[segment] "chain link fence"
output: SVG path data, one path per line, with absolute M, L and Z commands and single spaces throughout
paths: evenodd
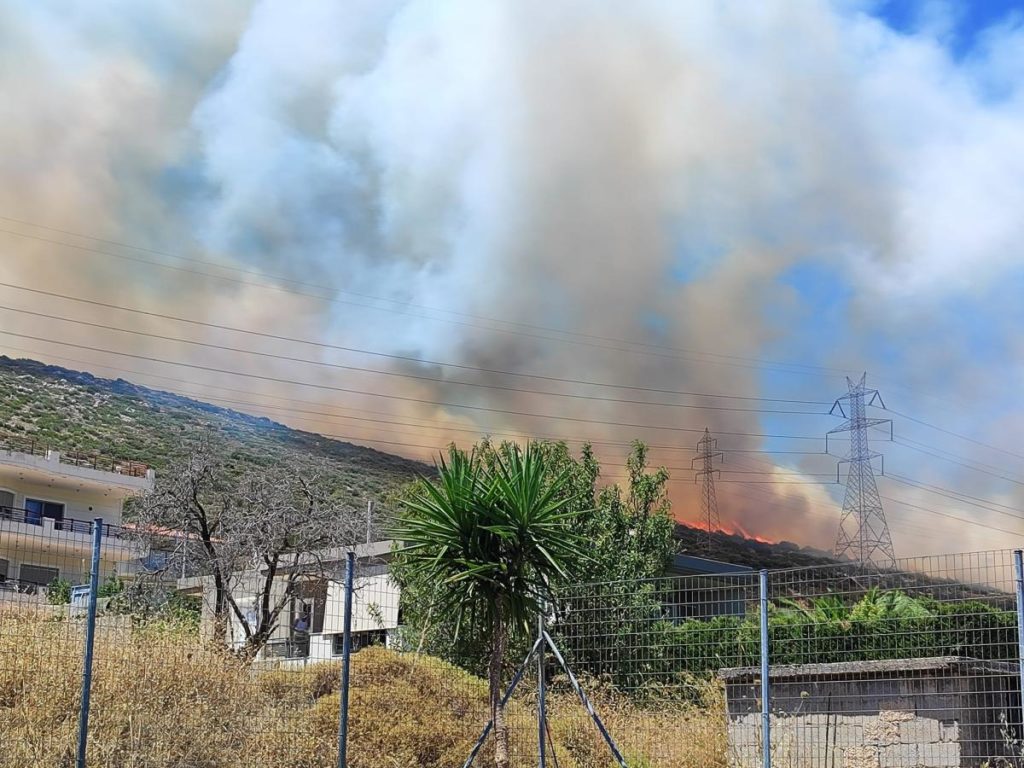
M 892 570 L 844 564 L 757 573 L 715 565 L 715 573 L 563 587 L 539 624 L 511 638 L 499 676 L 508 696 L 505 721 L 510 766 L 669 768 L 778 766 L 784 768 L 946 768 L 1021 765 L 1020 585 L 1013 551 L 998 551 L 902 561 Z M 0 767 L 69 766 L 170 768 L 455 766 L 494 764 L 497 741 L 489 724 L 488 649 L 405 623 L 401 593 L 389 573 L 387 544 L 356 548 L 348 578 L 348 552 L 323 553 L 322 577 L 294 582 L 278 574 L 288 592 L 271 633 L 254 653 L 244 632 L 245 614 L 263 607 L 239 594 L 224 621 L 216 621 L 215 587 L 207 575 L 175 580 L 166 586 L 177 598 L 149 614 L 125 600 L 147 555 L 122 528 L 53 519 L 43 508 L 0 510 Z M 426 624 L 449 627 L 451 617 L 429 615 Z M 256 567 L 239 585 L 261 577 Z

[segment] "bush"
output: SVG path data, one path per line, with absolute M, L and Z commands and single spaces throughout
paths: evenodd
M 243 768 L 268 764 L 284 768 L 335 768 L 338 723 L 340 671 L 338 663 L 316 663 L 297 670 L 253 669 L 222 649 L 201 645 L 194 635 L 163 623 L 139 625 L 122 616 L 101 615 L 98 621 L 88 760 L 91 768 Z M 350 696 L 349 761 L 350 768 L 387 766 L 435 768 L 460 767 L 489 717 L 486 682 L 438 659 L 371 647 L 353 655 Z M 79 698 L 83 621 L 56 620 L 48 613 L 0 612 L 0 768 L 73 765 Z M 643 708 L 614 689 L 587 678 L 584 683 L 631 764 L 679 768 L 725 765 L 725 721 L 721 689 L 712 681 L 694 682 L 703 692 L 689 703 L 669 702 Z M 563 680 L 553 679 L 550 701 L 552 743 L 561 768 L 609 768 L 610 756 L 589 718 Z M 536 733 L 533 686 L 526 682 L 508 708 L 513 767 L 536 765 Z M 487 747 L 476 764 L 485 766 L 490 755 Z
M 47 601 L 53 605 L 62 605 L 70 603 L 71 595 L 71 583 L 67 579 L 61 578 L 57 578 L 46 587 L 46 593 Z

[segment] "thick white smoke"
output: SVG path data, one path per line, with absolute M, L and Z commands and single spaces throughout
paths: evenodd
M 197 291 L 190 278 L 141 286 L 149 302 L 187 305 L 196 315 L 353 346 L 476 366 L 674 390 L 830 400 L 844 390 L 835 368 L 934 391 L 997 403 L 984 424 L 952 421 L 948 427 L 992 439 L 1010 390 L 968 376 L 975 334 L 958 332 L 952 319 L 929 334 L 935 312 L 954 318 L 953 298 L 987 299 L 997 313 L 1009 299 L 992 287 L 1018 267 L 1024 197 L 1024 32 L 1013 20 L 988 31 L 967 57 L 951 55 L 938 24 L 900 35 L 869 14 L 870 3 L 640 1 L 629 3 L 443 0 L 265 0 L 219 15 L 215 33 L 201 35 L 185 15 L 163 11 L 165 58 L 126 45 L 150 20 L 97 31 L 84 21 L 49 19 L 109 71 L 132 73 L 144 96 L 118 111 L 116 142 L 102 126 L 84 129 L 88 158 L 68 155 L 65 213 L 81 205 L 120 238 L 166 245 L 188 226 L 205 253 L 333 291 L 333 302 L 212 282 Z M 697 434 L 595 424 L 604 421 L 745 433 L 822 434 L 835 420 L 579 400 L 463 386 L 451 379 L 633 399 L 643 394 L 393 362 L 393 369 L 446 381 L 407 381 L 242 359 L 237 366 L 424 400 L 551 416 L 544 418 L 276 387 L 266 391 L 471 429 L 694 445 Z M 827 547 L 835 530 L 835 498 L 814 486 L 721 487 L 723 512 L 749 530 Z M 74 99 L 65 108 L 68 118 L 104 114 L 108 95 L 131 96 L 115 79 L 82 85 L 41 26 L 23 44 L 36 58 L 47 52 Z M 830 459 L 799 457 L 733 454 L 734 471 L 819 474 L 833 471 Z M 821 445 L 736 436 L 721 439 L 725 450 L 818 449 Z M 422 444 L 469 439 L 471 433 L 392 428 L 386 439 Z M 301 356 L 381 368 L 382 360 L 302 347 Z M 783 359 L 826 368 L 795 376 L 750 359 Z M 690 404 L 785 409 L 781 404 L 651 396 Z M 39 151 L 29 166 L 42 166 L 43 141 L 6 129 L 10 144 Z M 90 210 L 84 185 L 96 178 L 93 163 L 112 176 Z M 694 517 L 692 485 L 672 486 L 680 515 Z M 908 516 L 896 539 L 910 547 L 925 522 Z M 657 450 L 656 461 L 685 468 L 691 453 Z M 44 106 L 21 90 L 14 100 L 38 121 Z M 915 549 L 938 549 L 953 539 L 950 527 Z M 207 360 L 208 353 L 170 346 L 166 353 Z M 164 85 L 176 97 L 153 115 Z M 43 194 L 24 218 L 43 219 Z M 324 431 L 354 433 L 355 427 L 324 422 Z M 608 446 L 601 453 L 617 462 L 624 448 Z M 10 272 L 32 275 L 34 267 L 20 262 Z M 180 52 L 202 49 L 200 64 Z M 979 546 L 993 534 L 977 529 Z

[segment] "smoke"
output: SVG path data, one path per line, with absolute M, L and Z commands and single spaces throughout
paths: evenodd
M 57 281 L 194 316 L 341 345 L 484 368 L 687 392 L 829 401 L 846 390 L 841 373 L 868 369 L 891 401 L 939 422 L 947 417 L 918 392 L 989 403 L 980 420 L 963 408 L 947 427 L 998 443 L 997 425 L 1017 410 L 1008 386 L 968 375 L 981 327 L 1009 325 L 1024 197 L 1022 27 L 1011 19 L 986 31 L 967 56 L 950 52 L 942 23 L 898 34 L 857 3 L 538 2 L 266 0 L 221 11 L 210 24 L 168 3 L 142 17 L 113 2 L 98 17 L 36 20 L 28 7 L 4 16 L 3 36 L 21 41 L 4 56 L 33 63 L 33 83 L 14 90 L 0 138 L 24 150 L 0 167 L 5 180 L 29 185 L 4 197 L 3 209 L 106 237 L 211 258 L 270 276 L 289 293 L 132 265 L 130 288 L 120 263 L 92 258 L 75 267 L 67 252 L 44 242 L 1 272 L 27 284 L 65 267 Z M 429 377 L 407 380 L 243 356 L 230 359 L 235 370 L 408 398 L 414 402 L 191 372 L 198 382 L 251 390 L 396 422 L 375 426 L 266 409 L 265 413 L 302 427 L 407 445 L 397 450 L 422 458 L 451 438 L 465 444 L 474 432 L 592 438 L 614 479 L 632 436 L 655 442 L 654 461 L 685 469 L 704 425 L 719 435 L 726 458 L 719 494 L 722 517 L 763 536 L 828 547 L 834 535 L 840 492 L 821 483 L 835 468 L 830 457 L 748 451 L 820 451 L 824 442 L 758 435 L 820 436 L 837 423 L 832 417 L 646 405 L 468 386 L 459 381 L 555 393 L 743 409 L 824 411 L 826 407 L 647 393 L 476 372 L 243 338 L 264 351 Z M 961 525 L 895 506 L 893 532 L 903 552 L 963 547 Z M 208 365 L 226 362 L 217 352 L 107 334 L 102 341 Z M 698 517 L 692 473 L 679 468 L 671 492 L 680 518 Z M 963 473 L 964 489 L 1019 506 L 1024 497 L 987 477 Z M 908 451 L 898 454 L 906 473 L 933 480 L 949 469 Z M 1020 370 L 1020 346 L 984 358 L 990 371 Z M 904 488 L 899 498 L 924 507 L 945 502 Z M 985 546 L 999 534 L 977 527 L 970 542 Z M 238 345 L 237 335 L 209 332 L 202 339 Z M 155 34 L 160 55 L 144 48 Z

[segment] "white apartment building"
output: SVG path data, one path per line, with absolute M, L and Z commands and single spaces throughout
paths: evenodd
M 347 548 L 301 554 L 299 569 L 303 573 L 279 617 L 270 639 L 257 656 L 257 660 L 288 666 L 341 657 L 344 620 L 344 573 Z M 393 645 L 400 625 L 399 606 L 400 590 L 390 576 L 388 567 L 392 546 L 390 540 L 355 546 L 356 562 L 353 596 L 352 625 L 353 649 L 372 644 Z M 257 602 L 265 575 L 261 568 L 233 573 L 230 587 L 231 594 L 250 627 L 256 627 Z M 208 639 L 213 638 L 215 594 L 212 576 L 181 578 L 178 583 L 178 591 L 203 598 L 201 630 Z M 229 645 L 237 650 L 244 646 L 246 634 L 241 621 L 232 611 L 227 627 Z M 288 567 L 284 566 L 276 577 L 271 603 L 276 603 L 285 592 Z
M 123 506 L 126 498 L 152 490 L 155 480 L 154 471 L 136 462 L 121 462 L 93 455 L 72 454 L 26 445 L 22 450 L 0 449 L 0 600 L 44 600 L 47 586 L 60 578 L 73 584 L 87 584 L 90 567 L 94 519 L 102 517 L 101 580 L 138 560 L 141 554 L 137 546 L 123 536 L 121 527 Z

